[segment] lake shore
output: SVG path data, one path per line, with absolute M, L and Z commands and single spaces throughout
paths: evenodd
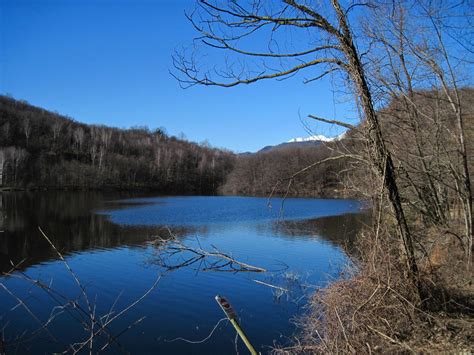
M 398 252 L 390 248 L 392 236 L 386 230 L 376 236 L 369 230 L 365 230 L 356 237 L 355 246 L 357 250 L 353 268 L 346 271 L 349 276 L 333 282 L 326 287 L 314 293 L 309 303 L 309 314 L 299 320 L 300 331 L 297 343 L 289 347 L 276 349 L 277 354 L 336 353 L 469 353 L 472 346 L 472 338 L 474 334 L 474 298 L 473 271 L 466 268 L 463 259 L 465 252 L 455 235 L 442 239 L 432 231 L 426 238 L 424 248 L 429 248 L 429 256 L 420 263 L 425 299 L 421 300 L 417 297 L 417 293 L 403 269 L 400 260 L 392 257 Z

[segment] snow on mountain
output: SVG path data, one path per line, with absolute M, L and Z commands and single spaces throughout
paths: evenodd
M 306 142 L 315 141 L 326 142 L 337 141 L 343 138 L 345 134 L 346 133 L 343 133 L 339 135 L 334 137 L 327 137 L 323 135 L 314 135 L 307 137 L 300 137 L 291 139 L 286 143 L 295 143 Z
M 328 142 L 341 140 L 345 136 L 345 132 L 339 135 L 334 137 L 327 137 L 323 135 L 314 135 L 307 137 L 303 137 L 295 138 L 283 143 L 273 146 L 267 146 L 261 149 L 259 152 L 266 152 L 277 149 L 282 149 L 290 147 L 314 146 L 320 145 L 324 142 Z

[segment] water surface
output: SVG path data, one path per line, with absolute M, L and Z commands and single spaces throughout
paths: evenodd
M 78 305 L 87 308 L 81 290 L 57 255 L 37 229 L 40 225 L 77 276 L 94 306 L 96 317 L 109 313 L 112 306 L 116 313 L 139 298 L 160 278 L 156 288 L 136 306 L 112 323 L 109 329 L 111 334 L 119 335 L 118 340 L 105 349 L 111 353 L 126 351 L 137 353 L 235 353 L 235 333 L 230 324 L 222 321 L 210 339 L 203 343 L 193 344 L 175 338 L 184 338 L 195 341 L 205 338 L 223 315 L 213 298 L 218 293 L 230 299 L 249 337 L 259 351 L 266 352 L 276 344 L 284 345 L 296 329 L 290 319 L 304 312 L 305 297 L 309 292 L 337 277 L 348 260 L 341 246 L 349 242 L 364 220 L 360 213 L 361 203 L 351 200 L 287 199 L 281 214 L 282 199 L 272 199 L 270 209 L 267 199 L 244 197 L 152 197 L 118 194 L 57 192 L 53 193 L 5 193 L 0 195 L 0 266 L 3 273 L 12 268 L 11 263 L 20 263 L 13 275 L 1 277 L 0 282 L 7 289 L 0 289 L 0 328 L 4 327 L 7 349 L 21 353 L 30 351 L 51 353 L 66 350 L 69 344 L 84 341 L 88 336 L 72 310 L 71 302 L 67 308 L 54 308 L 59 304 L 48 293 L 26 281 L 24 277 L 42 280 L 66 300 L 76 300 Z M 205 272 L 199 263 L 169 272 L 160 265 L 160 251 L 153 242 L 158 236 L 167 237 L 171 231 L 184 245 L 210 250 L 217 248 L 241 261 L 267 269 L 266 273 Z M 282 293 L 253 281 L 258 280 L 285 288 L 290 292 Z M 46 328 L 34 333 L 52 314 L 55 318 Z M 94 345 L 99 349 L 107 343 L 102 336 Z M 28 308 L 17 307 L 20 297 Z M 185 260 L 185 256 L 178 255 L 173 261 Z

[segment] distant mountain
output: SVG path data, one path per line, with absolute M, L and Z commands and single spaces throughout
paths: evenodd
M 344 185 L 346 175 L 354 174 L 348 170 L 350 158 L 329 160 L 323 164 L 317 165 L 312 164 L 338 155 L 337 151 L 340 146 L 340 141 L 344 141 L 344 149 L 352 149 L 348 151 L 356 151 L 360 150 L 351 138 L 352 132 L 335 137 L 329 137 L 318 135 L 301 138 L 295 138 L 280 144 L 266 147 L 255 153 L 244 153 L 238 155 L 233 169 L 226 179 L 222 189 L 223 194 L 264 196 L 275 195 L 285 196 L 288 192 L 293 196 L 312 196 L 332 198 L 337 197 L 352 197 Z M 313 168 L 305 170 L 289 183 L 288 178 L 310 166 Z
M 271 146 L 266 146 L 256 153 L 264 152 L 268 152 L 273 150 L 277 150 L 289 148 L 300 147 L 317 146 L 323 144 L 321 143 L 336 141 L 340 140 L 345 137 L 345 133 L 343 133 L 338 136 L 334 137 L 327 137 L 323 135 L 314 135 L 307 137 L 300 137 L 291 139 L 288 141 L 277 145 Z
M 294 138 L 288 141 L 287 143 L 291 143 L 310 142 L 315 142 L 313 141 L 320 142 L 328 142 L 341 140 L 345 136 L 345 132 L 335 137 L 327 137 L 323 135 L 313 135 L 308 137 L 304 137 Z

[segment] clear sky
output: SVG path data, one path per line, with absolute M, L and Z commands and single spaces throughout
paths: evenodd
M 310 113 L 329 118 L 355 117 L 347 104 L 334 103 L 330 80 L 304 85 L 300 76 L 282 82 L 270 81 L 226 89 L 214 87 L 195 87 L 183 90 L 169 73 L 172 66 L 171 55 L 176 48 L 189 45 L 196 34 L 184 15 L 184 11 L 193 7 L 193 0 L 0 0 L 0 92 L 71 117 L 81 122 L 101 124 L 124 128 L 147 125 L 151 128 L 165 127 L 169 134 L 178 135 L 182 132 L 189 140 L 199 142 L 206 140 L 213 146 L 227 148 L 238 152 L 255 151 L 267 145 L 277 144 L 295 137 L 309 136 L 298 116 L 304 117 Z M 341 130 L 313 123 L 311 127 L 315 134 L 338 135 Z M 221 53 L 211 54 L 209 59 L 219 61 Z

